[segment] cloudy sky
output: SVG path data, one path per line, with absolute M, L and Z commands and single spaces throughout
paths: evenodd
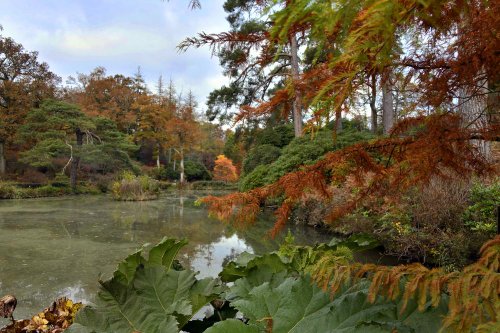
M 192 49 L 184 53 L 178 53 L 176 47 L 185 37 L 192 36 L 199 32 L 220 32 L 228 29 L 222 5 L 225 0 L 211 0 L 203 1 L 203 9 L 193 11 L 188 8 L 188 0 L 0 0 L 0 23 L 3 27 L 2 35 L 14 38 L 28 50 L 35 50 L 39 52 L 39 58 L 49 64 L 51 69 L 65 80 L 70 75 L 74 76 L 77 72 L 88 73 L 97 66 L 104 66 L 110 74 L 133 75 L 139 67 L 152 90 L 160 74 L 167 79 L 172 78 L 180 90 L 185 91 L 190 89 L 195 93 L 202 108 L 209 92 L 227 82 L 222 75 L 216 58 L 212 58 L 209 49 Z

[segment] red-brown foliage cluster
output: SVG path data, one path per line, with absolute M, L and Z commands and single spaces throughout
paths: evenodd
M 349 183 L 352 194 L 351 198 L 335 207 L 331 207 L 328 217 L 330 222 L 352 211 L 363 201 L 385 197 L 389 200 L 397 200 L 400 194 L 412 186 L 425 183 L 435 176 L 447 177 L 450 171 L 465 177 L 475 174 L 485 174 L 492 168 L 477 146 L 469 140 L 477 138 L 494 140 L 498 138 L 499 129 L 491 130 L 463 129 L 460 116 L 453 114 L 438 114 L 426 117 L 409 118 L 399 123 L 393 130 L 390 137 L 370 142 L 359 143 L 338 151 L 327 153 L 324 158 L 315 164 L 303 167 L 299 170 L 285 175 L 275 183 L 244 193 L 235 193 L 222 197 L 209 196 L 202 201 L 209 204 L 211 213 L 223 220 L 232 220 L 238 223 L 248 223 L 255 218 L 267 197 L 281 197 L 285 199 L 276 211 L 277 221 L 271 234 L 275 235 L 286 224 L 292 209 L 307 193 L 313 193 L 328 201 L 332 195 L 330 185 L 342 187 Z

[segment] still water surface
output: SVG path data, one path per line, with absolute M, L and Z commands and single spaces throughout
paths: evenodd
M 97 281 L 101 273 L 106 279 L 114 270 L 118 262 L 134 250 L 146 243 L 154 244 L 164 237 L 187 238 L 190 242 L 180 253 L 181 262 L 200 272 L 199 277 L 216 276 L 221 269 L 223 262 L 244 251 L 260 253 L 276 249 L 281 241 L 280 237 L 274 240 L 265 236 L 272 224 L 269 218 L 262 217 L 255 226 L 246 230 L 236 230 L 208 217 L 205 209 L 193 205 L 198 197 L 205 196 L 208 192 L 186 192 L 182 194 L 174 192 L 163 195 L 160 200 L 144 202 L 117 202 L 106 196 L 89 196 L 20 200 L 0 200 L 0 297 L 6 294 L 14 294 L 18 300 L 15 318 L 27 318 L 42 310 L 58 297 L 67 296 L 77 301 L 92 302 L 98 288 Z M 310 244 L 329 240 L 331 236 L 321 234 L 313 229 L 296 227 L 291 229 L 298 244 Z M 0 327 L 8 322 L 0 318 Z

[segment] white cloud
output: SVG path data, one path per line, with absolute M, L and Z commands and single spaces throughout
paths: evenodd
M 5 28 L 3 34 L 12 37 L 24 45 L 26 49 L 39 51 L 39 57 L 50 65 L 51 69 L 64 78 L 77 72 L 88 72 L 97 66 L 105 66 L 110 74 L 120 73 L 126 75 L 132 75 L 140 64 L 144 75 L 152 90 L 160 73 L 166 78 L 171 77 L 184 92 L 190 89 L 194 92 L 202 107 L 209 92 L 225 82 L 216 58 L 212 58 L 209 48 L 191 49 L 184 53 L 178 53 L 176 47 L 183 39 L 202 31 L 209 32 L 219 32 L 227 30 L 228 26 L 222 6 L 224 0 L 204 0 L 202 10 L 188 10 L 187 0 L 172 0 L 168 2 L 131 0 L 109 0 L 105 1 L 89 0 L 67 1 L 51 0 L 1 0 L 2 4 L 0 15 L 0 22 Z
M 125 57 L 137 54 L 154 54 L 173 46 L 159 33 L 147 30 L 129 29 L 117 26 L 108 26 L 101 29 L 86 29 L 79 27 L 69 30 L 59 30 L 50 35 L 45 34 L 40 36 L 35 42 L 40 45 L 46 45 L 57 51 L 59 54 L 73 56 L 81 58 L 86 57 Z

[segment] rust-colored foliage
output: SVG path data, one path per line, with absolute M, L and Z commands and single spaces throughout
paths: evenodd
M 61 79 L 49 70 L 49 66 L 38 59 L 38 53 L 25 50 L 23 46 L 10 38 L 0 35 L 0 142 L 11 144 L 14 140 L 17 131 L 24 122 L 27 113 L 31 108 L 39 106 L 43 99 L 54 97 L 57 85 Z
M 174 112 L 176 110 L 170 110 L 169 108 L 158 103 L 154 103 L 151 97 L 146 95 L 139 96 L 132 106 L 136 113 L 137 130 L 134 137 L 139 140 L 149 140 L 160 144 L 161 145 L 167 141 L 169 132 L 167 130 L 169 121 L 173 118 Z
M 237 170 L 230 159 L 223 155 L 219 155 L 215 161 L 215 165 L 213 173 L 213 179 L 228 182 L 235 182 L 238 178 Z
M 368 278 L 371 282 L 369 293 L 369 301 L 373 303 L 379 294 L 394 300 L 402 297 L 403 305 L 400 311 L 404 312 L 408 301 L 413 298 L 417 301 L 419 310 L 423 310 L 427 302 L 431 301 L 432 306 L 437 306 L 445 293 L 449 295 L 449 311 L 443 322 L 443 330 L 454 332 L 471 332 L 473 327 L 487 327 L 499 321 L 500 308 L 500 235 L 484 244 L 480 251 L 481 257 L 476 263 L 468 266 L 461 272 L 446 273 L 442 268 L 429 269 L 418 263 L 396 266 L 380 266 L 373 264 L 350 263 L 326 256 L 318 261 L 311 270 L 316 283 L 325 290 L 329 290 L 333 297 L 341 286 L 355 282 L 362 278 Z
M 411 109 L 404 112 L 423 113 L 434 112 L 438 108 L 450 111 L 455 103 L 461 105 L 475 98 L 489 96 L 488 109 L 494 121 L 498 122 L 498 95 L 499 69 L 498 52 L 500 45 L 498 35 L 499 19 L 499 1 L 435 0 L 431 1 L 409 0 L 374 0 L 344 1 L 306 0 L 293 1 L 281 0 L 272 2 L 253 1 L 264 15 L 269 13 L 269 28 L 264 32 L 244 34 L 231 33 L 201 34 L 196 38 L 187 39 L 178 47 L 183 50 L 191 46 L 198 47 L 208 44 L 214 52 L 223 47 L 231 49 L 241 47 L 249 53 L 253 48 L 260 50 L 259 64 L 263 66 L 276 60 L 282 49 L 287 47 L 291 36 L 297 35 L 308 41 L 320 59 L 315 59 L 298 79 L 286 80 L 285 86 L 272 94 L 268 100 L 252 101 L 252 105 L 245 105 L 237 119 L 256 118 L 286 106 L 282 113 L 288 115 L 287 105 L 300 93 L 305 108 L 327 100 L 330 107 L 315 111 L 313 119 L 340 112 L 350 112 L 349 102 L 355 100 L 366 83 L 366 78 L 375 73 L 397 72 L 410 79 L 417 89 Z M 248 60 L 243 55 L 241 63 Z
M 65 99 L 80 105 L 83 112 L 92 117 L 101 116 L 113 120 L 121 131 L 130 132 L 136 122 L 138 105 L 144 105 L 147 97 L 134 90 L 134 79 L 120 75 L 111 76 L 107 75 L 105 67 L 97 67 L 89 75 L 79 74 L 77 79 L 74 83 L 76 87 L 72 89 L 66 89 L 65 94 Z M 142 96 L 142 100 L 138 99 Z
M 78 310 L 82 307 L 82 303 L 76 303 L 66 298 L 61 298 L 51 304 L 52 305 L 30 319 L 18 320 L 13 322 L 12 324 L 0 329 L 0 333 L 58 333 L 62 332 L 72 324 Z
M 453 114 L 437 114 L 427 117 L 423 116 L 404 120 L 394 128 L 390 137 L 370 142 L 359 143 L 334 152 L 327 153 L 322 160 L 312 165 L 303 167 L 299 170 L 285 175 L 275 183 L 244 193 L 235 193 L 222 197 L 210 196 L 202 200 L 209 205 L 210 211 L 221 219 L 229 221 L 248 222 L 258 213 L 260 206 L 268 197 L 283 197 L 284 201 L 276 211 L 277 221 L 271 234 L 275 235 L 287 222 L 292 207 L 296 204 L 308 193 L 313 193 L 326 201 L 332 197 L 331 185 L 352 190 L 351 198 L 337 206 L 331 207 L 327 222 L 332 222 L 355 209 L 360 203 L 383 197 L 396 200 L 400 194 L 412 186 L 425 183 L 435 176 L 447 177 L 448 172 L 453 172 L 465 177 L 474 174 L 486 174 L 491 167 L 479 150 L 470 140 L 475 138 L 498 139 L 498 129 L 483 130 L 473 129 L 463 129 L 460 116 Z

